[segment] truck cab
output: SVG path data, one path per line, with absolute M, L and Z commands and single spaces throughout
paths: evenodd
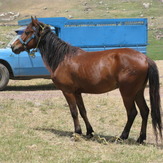
M 42 78 L 50 78 L 50 75 L 48 71 L 45 67 L 40 54 L 39 52 L 36 52 L 34 56 L 30 55 L 26 52 L 21 52 L 20 55 L 13 53 L 10 47 L 13 42 L 18 39 L 25 29 L 27 27 L 23 26 L 15 30 L 15 34 L 16 34 L 14 37 L 8 44 L 5 48 L 1 49 L 0 50 L 0 90 L 3 90 L 7 85 L 9 81 L 9 79 L 23 79 Z

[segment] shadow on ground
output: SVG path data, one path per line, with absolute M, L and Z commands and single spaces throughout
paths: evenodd
M 57 90 L 53 83 L 51 84 L 37 85 L 33 85 L 19 86 L 7 86 L 5 90 L 3 91 L 34 91 L 49 90 Z
M 78 141 L 83 140 L 90 141 L 94 141 L 101 144 L 107 145 L 109 143 L 122 144 L 135 145 L 139 145 L 139 143 L 135 142 L 137 141 L 131 138 L 128 139 L 123 141 L 124 140 L 118 140 L 118 137 L 107 135 L 109 136 L 99 134 L 98 136 L 98 134 L 94 134 L 94 137 L 90 138 L 86 137 L 88 136 L 82 135 L 82 136 L 77 134 L 77 135 L 72 132 L 68 131 L 64 131 L 55 129 L 47 128 L 34 128 L 34 130 L 41 131 L 50 132 L 58 136 L 63 137 L 67 137 L 74 138 L 71 140 Z

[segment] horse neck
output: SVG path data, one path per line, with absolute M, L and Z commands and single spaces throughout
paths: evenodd
M 46 65 L 53 71 L 58 67 L 59 63 L 63 61 L 65 57 L 65 56 L 70 57 L 76 55 L 79 48 L 75 47 L 72 46 L 63 41 L 59 38 L 51 31 L 50 31 L 44 35 L 41 39 L 39 46 L 39 49 L 42 57 Z

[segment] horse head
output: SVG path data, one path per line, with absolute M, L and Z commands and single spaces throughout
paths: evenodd
M 41 23 L 37 20 L 37 18 L 33 19 L 35 18 L 31 17 L 31 22 L 27 27 L 20 37 L 11 45 L 12 51 L 17 54 L 18 54 L 23 51 L 28 51 L 29 53 L 29 50 L 33 48 L 37 48 L 40 40 L 40 36 L 44 28 L 45 24 Z

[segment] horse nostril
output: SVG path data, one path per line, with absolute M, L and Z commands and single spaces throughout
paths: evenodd
M 14 49 L 14 45 L 11 45 L 11 49 Z
M 11 45 L 11 48 L 14 53 L 15 50 L 15 46 L 13 45 Z
M 13 53 L 18 54 L 21 52 L 19 48 L 17 46 L 11 45 L 11 49 Z

